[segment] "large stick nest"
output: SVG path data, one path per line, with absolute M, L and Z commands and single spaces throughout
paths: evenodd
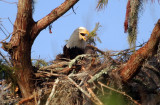
M 98 50 L 93 54 L 86 54 L 77 56 L 74 60 L 55 60 L 52 65 L 40 68 L 36 74 L 36 77 L 39 78 L 44 79 L 43 84 L 42 83 L 36 84 L 42 87 L 50 86 L 55 89 L 54 94 L 53 92 L 52 98 L 47 100 L 50 105 L 61 105 L 65 104 L 70 105 L 92 105 L 93 103 L 98 105 L 103 104 L 99 98 L 97 94 L 97 90 L 104 90 L 99 87 L 105 87 L 110 90 L 118 93 L 123 95 L 128 98 L 129 102 L 133 104 L 138 104 L 143 103 L 141 104 L 154 103 L 159 103 L 158 96 L 159 98 L 160 75 L 159 67 L 160 69 L 159 49 L 156 54 L 150 58 L 148 58 L 132 79 L 126 83 L 122 83 L 121 79 L 117 72 L 113 73 L 115 71 L 123 64 L 127 61 L 132 53 L 133 52 L 129 49 L 118 52 L 110 51 L 105 52 Z M 55 85 L 55 81 L 57 78 L 59 82 Z M 52 85 L 55 86 L 56 87 L 52 87 Z M 38 79 L 37 82 L 38 83 Z
M 121 65 L 128 61 L 129 57 L 133 52 L 129 49 L 124 50 L 119 52 L 115 51 L 110 51 L 104 52 L 100 50 L 96 48 L 95 53 L 91 54 L 85 54 L 77 56 L 76 58 L 72 60 L 62 59 L 54 60 L 51 65 L 42 67 L 35 73 L 36 78 L 35 79 L 35 83 L 36 89 L 32 96 L 25 99 L 21 99 L 17 104 L 22 104 L 30 101 L 34 101 L 38 105 L 45 105 L 43 104 L 50 105 L 94 105 L 92 104 L 102 105 L 106 103 L 99 98 L 104 94 L 108 94 L 103 96 L 106 97 L 110 95 L 111 91 L 121 95 L 127 99 L 129 104 L 145 105 L 149 104 L 150 105 L 155 105 L 160 103 L 159 96 L 160 98 L 160 69 L 159 71 L 160 65 L 160 48 L 158 48 L 157 53 L 152 57 L 145 60 L 145 62 L 131 80 L 124 84 L 118 74 L 117 69 L 121 68 Z

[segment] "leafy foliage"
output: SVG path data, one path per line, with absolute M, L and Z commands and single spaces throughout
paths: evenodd
M 0 59 L 0 80 L 5 79 L 7 79 L 8 80 L 11 76 L 13 72 L 12 71 L 10 66 L 9 68 L 8 64 L 7 66 L 4 60 Z
M 0 80 L 6 80 L 7 84 L 11 83 L 12 84 L 11 87 L 13 93 L 16 92 L 14 91 L 17 85 L 17 79 L 14 73 L 14 68 L 7 65 L 7 63 L 2 59 L 0 59 Z
M 47 66 L 48 64 L 45 60 L 41 59 L 33 60 L 32 58 L 32 62 L 33 66 L 35 66 L 37 68 L 44 67 L 42 66 Z
M 95 28 L 91 31 L 87 37 L 88 41 L 87 39 L 88 44 L 94 45 L 95 47 L 96 43 L 96 39 L 97 40 L 101 43 L 101 41 L 99 37 L 98 38 L 97 33 L 98 29 L 102 26 L 98 23 L 100 22 L 96 23 Z
M 101 10 L 102 9 L 108 4 L 108 0 L 98 0 L 98 3 L 96 8 L 98 9 L 96 10 Z
M 100 96 L 100 98 L 104 104 L 105 105 L 127 105 L 127 103 L 124 96 L 115 92 L 113 92 L 109 90 L 108 91 L 108 92 L 103 95 Z

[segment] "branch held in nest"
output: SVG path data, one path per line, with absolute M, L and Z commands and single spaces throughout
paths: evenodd
M 96 96 L 90 88 L 86 88 L 88 89 L 88 92 L 86 91 L 78 85 L 77 84 L 77 83 L 70 78 L 73 74 L 69 74 L 71 75 L 65 77 L 72 83 L 83 93 L 91 100 L 97 105 L 103 105 L 103 104 Z M 89 91 L 89 95 L 88 93 Z
M 53 69 L 62 67 L 69 64 L 67 63 L 69 62 L 64 62 L 66 61 L 62 62 L 61 62 L 47 66 L 42 67 L 38 70 L 42 70 Z
M 93 82 L 104 74 L 107 74 L 109 70 L 115 69 L 117 68 L 113 65 L 109 66 L 108 66 L 100 71 L 99 73 L 95 74 L 92 78 L 88 80 L 88 83 L 92 83 Z
M 91 54 L 84 54 L 76 56 L 76 58 L 72 59 L 69 63 L 69 68 L 71 68 L 76 62 L 77 61 L 82 58 L 87 56 L 91 56 Z
M 56 79 L 51 92 L 49 96 L 45 105 L 49 105 L 50 102 L 53 97 L 53 95 L 55 91 L 55 89 L 59 81 L 58 77 L 57 79 Z
M 93 99 L 90 99 L 93 101 L 94 99 L 94 103 L 96 103 L 96 105 L 103 105 L 103 104 L 94 93 L 92 89 L 88 87 L 87 89 L 88 91 L 91 95 Z
M 83 93 L 89 98 L 92 96 L 86 92 L 88 91 L 83 90 L 79 85 L 76 85 L 78 84 L 69 77 L 72 75 L 66 76 L 66 78 L 72 83 Z
M 20 101 L 19 101 L 17 105 L 21 105 L 30 101 L 34 99 L 35 95 L 34 93 L 33 95 L 32 95 L 29 97 L 25 98 Z

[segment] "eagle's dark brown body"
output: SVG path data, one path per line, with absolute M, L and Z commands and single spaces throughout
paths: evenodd
M 85 28 L 84 27 L 80 27 L 76 29 L 72 34 L 70 38 L 67 42 L 67 43 L 63 48 L 63 54 L 59 54 L 56 58 L 57 59 L 65 58 L 69 59 L 73 59 L 78 55 L 84 54 L 85 53 L 85 49 L 87 44 L 86 39 L 87 39 L 86 35 L 89 35 L 89 31 Z
M 85 52 L 85 50 L 81 48 L 75 47 L 71 48 L 67 48 L 66 45 L 65 45 L 63 49 L 63 56 L 64 58 L 73 59 L 78 55 L 86 53 Z

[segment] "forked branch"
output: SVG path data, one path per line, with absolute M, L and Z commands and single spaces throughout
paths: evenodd
M 37 32 L 35 33 L 38 33 L 45 28 L 54 21 L 58 19 L 60 17 L 65 13 L 76 4 L 79 0 L 64 0 L 66 1 L 59 6 L 50 12 L 48 15 L 41 19 L 36 23 L 34 28 L 38 29 L 37 30 Z M 37 36 L 32 36 L 35 37 Z M 34 34 L 36 35 L 38 34 Z

